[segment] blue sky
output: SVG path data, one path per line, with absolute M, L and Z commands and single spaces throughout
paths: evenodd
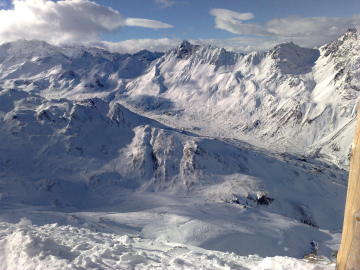
M 303 0 L 299 1 L 281 0 L 139 0 L 97 0 L 93 1 L 77 0 L 56 1 L 42 0 L 0 0 L 0 43 L 14 40 L 18 38 L 33 39 L 43 39 L 54 44 L 79 43 L 87 45 L 94 44 L 105 47 L 112 51 L 127 52 L 131 53 L 141 49 L 147 49 L 161 51 L 177 46 L 183 39 L 199 44 L 211 44 L 224 47 L 230 50 L 241 52 L 248 52 L 256 50 L 268 50 L 278 43 L 292 41 L 302 46 L 309 47 L 320 46 L 344 33 L 347 29 L 360 26 L 360 0 L 348 0 L 339 1 L 331 0 Z
M 324 0 L 303 0 L 299 1 L 283 0 L 211 0 L 173 1 L 174 4 L 165 8 L 151 0 L 136 0 L 128 1 L 98 0 L 96 2 L 105 6 L 109 6 L 117 10 L 126 17 L 134 17 L 151 19 L 160 21 L 174 26 L 175 28 L 158 31 L 151 31 L 142 29 L 126 28 L 122 29 L 122 33 L 110 38 L 119 41 L 134 38 L 157 38 L 177 36 L 180 39 L 198 39 L 231 38 L 236 36 L 229 32 L 215 28 L 214 16 L 210 16 L 210 10 L 214 8 L 219 8 L 226 9 L 240 13 L 253 13 L 255 17 L 252 21 L 260 24 L 264 24 L 273 19 L 280 19 L 288 16 L 317 17 L 321 16 L 330 17 L 350 17 L 357 13 L 360 13 L 360 1 L 354 1 L 348 0 L 342 1 Z

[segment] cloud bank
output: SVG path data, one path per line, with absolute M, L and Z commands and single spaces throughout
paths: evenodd
M 245 34 L 262 35 L 266 35 L 269 33 L 259 25 L 247 23 L 245 25 L 242 21 L 250 20 L 256 17 L 251 13 L 239 13 L 232 11 L 224 9 L 211 9 L 210 12 L 211 15 L 215 16 L 215 27 L 221 29 L 226 30 L 232 33 L 237 34 Z
M 112 9 L 87 0 L 64 0 L 55 2 L 47 0 L 13 0 L 13 9 L 9 10 L 0 10 L 0 43 L 22 39 L 34 39 L 45 40 L 53 44 L 76 43 L 89 43 L 99 41 L 101 33 L 111 33 L 116 31 L 125 26 L 137 26 L 151 28 L 168 28 L 173 26 L 158 21 L 135 18 L 131 18 L 125 19 L 119 12 Z
M 238 13 L 230 10 L 222 9 L 211 9 L 209 13 L 215 17 L 215 27 L 239 35 L 249 35 L 267 38 L 268 44 L 274 44 L 286 41 L 292 41 L 302 46 L 311 47 L 322 45 L 338 37 L 350 28 L 357 28 L 360 24 L 360 14 L 349 17 L 338 17 L 334 18 L 324 17 L 310 17 L 290 16 L 285 18 L 270 20 L 265 25 L 243 22 L 255 18 L 255 16 L 251 13 Z M 253 37 L 249 38 L 248 39 L 250 45 L 252 43 Z M 242 41 L 246 42 L 247 37 L 243 37 Z M 263 44 L 259 44 L 259 47 L 263 47 Z
M 172 28 L 173 26 L 168 24 L 153 20 L 136 18 L 128 18 L 125 20 L 125 24 L 128 26 L 136 26 L 150 28 L 156 29 L 161 28 Z
M 9 41 L 16 40 L 20 38 L 27 39 L 39 39 L 48 41 L 52 43 L 80 42 L 84 40 L 93 41 L 99 39 L 100 33 L 108 33 L 116 30 L 126 22 L 120 13 L 111 9 L 97 4 L 93 2 L 76 0 L 55 2 L 43 0 L 28 0 L 24 1 L 16 0 L 12 2 L 14 7 L 12 10 L 0 10 L 0 41 Z
M 175 39 L 164 38 L 159 39 L 133 39 L 120 42 L 108 42 L 104 41 L 98 44 L 99 46 L 103 47 L 111 52 L 128 53 L 135 53 L 141 50 L 147 49 L 147 50 L 155 52 L 156 51 L 163 52 L 180 45 L 181 40 L 174 38 Z

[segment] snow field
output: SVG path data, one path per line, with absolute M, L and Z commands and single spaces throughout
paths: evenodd
M 334 264 L 326 260 L 321 260 L 314 263 L 298 259 L 286 257 L 269 257 L 263 258 L 257 255 L 240 256 L 227 252 L 212 251 L 188 245 L 178 244 L 160 240 L 123 235 L 94 232 L 88 229 L 75 227 L 70 225 L 62 226 L 56 224 L 48 224 L 41 226 L 32 225 L 30 219 L 22 218 L 18 224 L 0 223 L 0 258 L 2 269 L 123 269 L 228 269 L 251 270 L 287 270 L 291 269 L 304 270 L 334 270 Z

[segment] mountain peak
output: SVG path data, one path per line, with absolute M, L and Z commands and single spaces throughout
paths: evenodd
M 359 29 L 353 28 L 349 28 L 345 34 L 344 35 L 348 34 L 355 33 L 360 30 L 360 27 Z
M 195 52 L 196 52 L 199 46 L 200 45 L 195 45 L 189 44 L 191 43 L 186 40 L 183 40 L 181 44 L 177 50 L 177 57 L 181 59 L 184 58 L 186 58 L 190 56 Z
M 292 42 L 284 42 L 277 45 L 271 50 L 269 52 L 270 54 L 276 52 L 285 53 L 283 52 L 296 50 L 302 47 L 298 46 L 300 45 L 295 44 Z
M 29 60 L 34 58 L 55 57 L 55 55 L 61 57 L 63 56 L 60 52 L 58 47 L 50 44 L 45 41 L 41 40 L 31 40 L 19 39 L 19 40 L 12 42 L 5 43 L 0 46 L 0 62 L 4 60 L 7 56 L 9 59 L 9 61 L 14 63 L 20 61 L 20 62 L 25 59 Z
M 281 70 L 285 74 L 291 73 L 294 74 L 300 74 L 310 72 L 312 66 L 314 65 L 320 54 L 318 50 L 314 49 L 300 47 L 292 42 L 285 42 L 276 46 L 267 53 L 275 62 L 275 66 Z
M 33 51 L 46 49 L 47 50 L 52 50 L 52 51 L 57 49 L 57 47 L 52 45 L 47 42 L 43 40 L 33 40 L 19 39 L 19 40 L 2 44 L 1 46 L 3 46 L 10 49 L 11 48 L 15 50 L 19 50 L 26 51 L 24 50 Z
M 191 46 L 190 42 L 186 40 L 183 40 L 180 46 L 180 48 L 186 48 Z
M 332 55 L 335 57 L 348 53 L 343 51 L 344 50 L 348 51 L 349 50 L 355 46 L 360 46 L 360 43 L 358 42 L 360 35 L 360 28 L 358 29 L 349 28 L 348 31 L 343 34 L 343 35 L 329 43 L 321 47 L 321 49 L 324 53 L 325 58 L 326 56 Z M 346 48 L 342 48 L 344 43 L 348 44 L 347 45 Z M 339 51 L 341 50 L 342 52 Z
M 134 57 L 140 60 L 147 60 L 152 61 L 162 56 L 165 53 L 158 52 L 154 52 L 154 53 L 145 49 L 146 50 L 142 50 L 134 54 L 133 53 L 133 58 Z

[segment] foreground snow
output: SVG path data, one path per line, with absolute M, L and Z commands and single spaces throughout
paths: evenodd
M 164 241 L 125 235 L 94 232 L 88 229 L 71 226 L 60 226 L 56 224 L 47 224 L 43 226 L 32 225 L 30 219 L 22 218 L 18 224 L 0 223 L 0 260 L 2 264 L 2 269 L 133 269 L 259 269 L 302 269 L 307 270 L 334 269 L 334 264 L 326 260 L 319 260 L 315 264 L 307 261 L 286 257 L 272 257 L 262 258 L 257 255 L 239 256 L 234 254 L 208 250 L 192 246 L 172 243 Z

